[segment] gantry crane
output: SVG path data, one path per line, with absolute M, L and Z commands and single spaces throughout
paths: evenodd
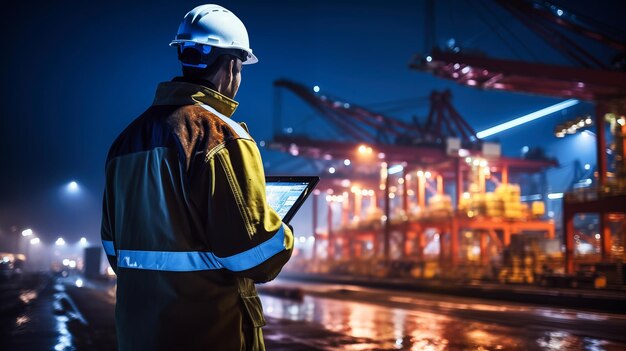
M 392 166 L 401 166 L 404 189 L 402 193 L 402 207 L 406 213 L 408 206 L 408 195 L 409 172 L 426 169 L 431 170 L 437 179 L 437 193 L 443 194 L 444 181 L 453 179 L 456 204 L 460 203 L 464 190 L 464 174 L 472 169 L 465 159 L 475 156 L 482 156 L 485 146 L 473 129 L 452 106 L 450 91 L 434 92 L 429 96 L 430 106 L 428 114 L 423 123 L 416 119 L 410 122 L 400 120 L 371 111 L 359 105 L 316 91 L 304 85 L 284 79 L 274 82 L 277 92 L 277 114 L 275 118 L 275 134 L 268 148 L 303 157 L 330 162 L 339 162 L 347 160 L 351 170 L 359 170 L 350 174 L 334 168 L 332 174 L 325 174 L 320 188 L 341 188 L 341 180 L 346 178 L 367 184 L 369 189 L 383 192 L 376 198 L 383 199 L 383 249 L 385 260 L 389 260 L 391 223 L 389 174 Z M 334 127 L 336 134 L 323 136 L 302 135 L 297 132 L 283 133 L 280 101 L 283 90 L 290 91 L 314 109 L 322 119 Z M 499 182 L 508 183 L 509 173 L 533 173 L 557 164 L 552 160 L 533 160 L 503 157 L 498 154 L 489 161 L 490 172 L 501 175 Z M 451 234 L 450 257 L 453 264 L 457 263 L 458 254 L 457 227 L 447 227 L 457 220 L 448 220 L 439 226 Z M 421 207 L 425 205 L 425 182 L 419 182 L 416 195 Z M 509 225 L 502 235 L 507 237 L 500 241 L 508 245 Z M 331 221 L 329 221 L 328 240 L 332 241 Z M 315 228 L 318 214 L 314 212 L 313 221 Z M 406 240 L 408 225 L 402 228 Z M 548 223 L 540 228 L 554 227 Z M 376 242 L 376 234 L 371 234 Z M 492 231 L 499 230 L 497 226 Z
M 566 57 L 572 60 L 577 66 L 565 66 L 490 58 L 483 55 L 465 53 L 461 50 L 445 51 L 436 48 L 426 55 L 416 55 L 409 66 L 414 69 L 429 72 L 439 77 L 453 80 L 460 84 L 476 88 L 527 93 L 585 100 L 595 103 L 595 110 L 597 169 L 597 192 L 579 196 L 565 196 L 563 201 L 563 220 L 566 267 L 568 273 L 574 272 L 574 237 L 573 218 L 578 213 L 592 212 L 600 214 L 601 251 L 603 261 L 609 260 L 611 247 L 611 236 L 607 221 L 611 219 L 626 222 L 626 166 L 623 151 L 626 144 L 626 72 L 626 41 L 598 22 L 581 14 L 577 14 L 547 1 L 519 0 L 494 0 L 498 4 Z M 605 63 L 561 30 L 592 40 L 614 50 L 615 54 L 611 63 Z M 606 123 L 605 116 L 611 123 L 616 141 L 615 149 L 618 154 L 615 158 L 615 180 L 612 185 L 607 179 L 608 164 L 607 160 Z

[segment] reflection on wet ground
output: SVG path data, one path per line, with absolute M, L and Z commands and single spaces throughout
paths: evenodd
M 351 350 L 519 350 L 564 351 L 573 350 L 606 351 L 626 350 L 626 316 L 606 313 L 528 305 L 467 298 L 385 290 L 379 290 L 350 286 L 319 284 L 306 285 L 299 283 L 291 286 L 300 288 L 304 293 L 303 299 L 299 301 L 269 296 L 267 286 L 262 298 L 268 323 L 264 330 L 268 351 Z M 31 281 L 25 280 L 19 285 L 4 285 L 5 291 L 15 291 L 10 300 L 19 302 L 22 306 L 8 314 L 8 305 L 0 303 L 0 350 L 114 350 L 116 343 L 114 324 L 115 287 L 113 283 L 84 281 L 75 277 L 56 280 L 40 277 Z M 273 287 L 289 288 L 284 282 Z
M 576 350 L 602 351 L 625 350 L 626 345 L 608 341 L 574 335 L 565 331 L 536 328 L 528 329 L 509 327 L 494 323 L 478 322 L 446 315 L 400 308 L 392 308 L 372 304 L 339 300 L 309 296 L 305 296 L 302 302 L 287 300 L 269 296 L 262 296 L 265 314 L 270 317 L 295 321 L 317 323 L 326 329 L 352 338 L 354 342 L 349 345 L 342 345 L 340 349 L 351 350 L 425 350 L 429 351 L 452 350 Z M 330 351 L 335 348 L 323 348 Z
M 0 350 L 10 350 L 31 351 L 48 350 L 63 351 L 86 350 L 91 348 L 80 347 L 75 336 L 78 327 L 88 325 L 66 292 L 66 284 L 55 282 L 56 278 L 48 274 L 39 274 L 33 273 L 18 277 L 10 281 L 0 282 L 0 292 L 8 290 L 18 293 L 13 297 L 0 294 Z
M 56 326 L 56 330 L 58 334 L 57 343 L 54 347 L 54 350 L 58 351 L 69 350 L 73 350 L 75 349 L 72 342 L 72 336 L 68 329 L 67 323 L 69 322 L 69 318 L 64 315 L 56 316 L 57 325 Z
M 71 341 L 71 336 L 62 317 L 67 317 L 53 314 L 54 295 L 56 291 L 50 281 L 50 277 L 43 275 L 28 275 L 15 280 L 1 282 L 0 287 L 1 294 L 0 305 L 0 350 L 74 350 Z M 7 291 L 13 291 L 17 293 L 16 297 L 7 296 Z

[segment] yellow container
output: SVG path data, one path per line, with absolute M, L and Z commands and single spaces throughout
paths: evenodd
M 544 215 L 545 215 L 545 203 L 541 201 L 533 201 L 531 207 L 531 215 L 534 217 L 540 217 Z

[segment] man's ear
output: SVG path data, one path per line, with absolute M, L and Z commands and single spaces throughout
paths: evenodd
M 229 59 L 228 70 L 228 77 L 227 75 L 229 85 L 233 83 L 232 82 L 235 78 L 236 75 L 234 71 L 236 67 L 235 66 L 235 59 L 231 58 Z

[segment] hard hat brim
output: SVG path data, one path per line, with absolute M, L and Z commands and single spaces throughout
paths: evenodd
M 217 45 L 213 43 L 207 43 L 199 42 L 195 40 L 191 40 L 177 39 L 170 42 L 169 46 L 175 47 L 187 42 L 211 46 L 228 49 L 239 49 L 245 51 L 248 55 L 247 60 L 242 62 L 243 66 L 244 65 L 254 64 L 258 62 L 258 58 L 253 54 L 251 50 L 245 47 L 236 46 L 228 45 Z

